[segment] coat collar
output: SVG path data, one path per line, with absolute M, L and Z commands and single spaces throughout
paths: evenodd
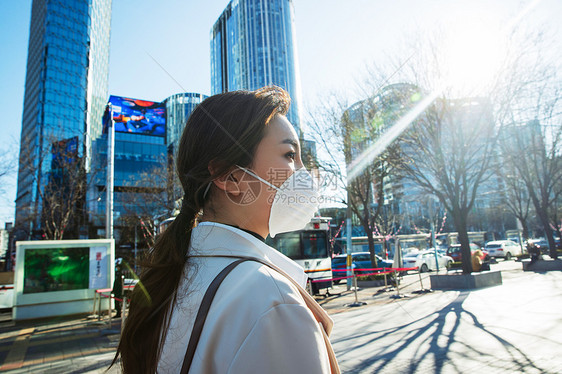
M 194 257 L 205 256 L 229 256 L 254 257 L 268 262 L 276 266 L 282 270 L 297 282 L 302 287 L 306 286 L 307 277 L 302 267 L 287 257 L 250 234 L 242 230 L 235 227 L 219 223 L 206 221 L 200 223 L 192 230 L 190 248 L 190 256 Z

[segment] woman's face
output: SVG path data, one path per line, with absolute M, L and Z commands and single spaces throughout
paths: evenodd
M 269 219 L 272 203 L 277 190 L 245 171 L 235 167 L 231 173 L 215 183 L 219 189 L 227 192 L 214 195 L 214 207 L 204 213 L 203 221 L 208 220 L 229 224 L 253 231 L 264 237 L 269 234 Z M 285 116 L 277 115 L 270 122 L 265 131 L 265 135 L 257 147 L 252 164 L 247 167 L 251 172 L 279 188 L 287 178 L 303 166 L 299 141 L 298 137 L 293 127 Z
M 294 171 L 303 167 L 299 140 L 295 130 L 285 116 L 277 115 L 272 119 L 267 127 L 264 137 L 257 147 L 252 165 L 248 168 L 259 176 L 279 188 L 287 178 L 294 173 Z M 268 233 L 269 231 L 268 223 L 271 206 L 276 190 L 261 181 L 259 192 L 255 201 L 251 204 L 252 210 L 252 216 L 255 216 L 258 222 L 264 222 Z M 256 179 L 251 176 L 246 175 L 246 180 L 251 180 L 255 183 Z

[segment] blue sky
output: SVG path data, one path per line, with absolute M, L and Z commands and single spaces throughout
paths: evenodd
M 555 0 L 307 0 L 294 0 L 298 55 L 304 108 L 311 107 L 326 91 L 337 90 L 356 96 L 356 82 L 360 80 L 366 65 L 374 61 L 383 63 L 387 53 L 392 53 L 403 40 L 414 38 L 419 30 L 430 31 L 438 27 L 449 28 L 459 24 L 469 25 L 478 21 L 496 27 L 505 23 L 530 4 L 536 3 L 533 9 L 526 17 L 532 25 L 547 25 L 562 46 L 560 19 L 562 15 L 562 1 Z M 183 0 L 113 0 L 109 93 L 158 101 L 183 90 L 210 94 L 209 40 L 211 27 L 227 4 L 228 0 L 187 1 Z M 31 0 L 0 0 L 0 100 L 3 110 L 0 132 L 2 136 L 1 151 L 20 138 L 31 5 Z M 7 192 L 0 196 L 0 226 L 14 219 L 15 180 L 15 176 L 3 182 Z M 151 55 L 166 69 L 167 74 L 154 62 Z M 170 78 L 168 72 L 183 88 Z

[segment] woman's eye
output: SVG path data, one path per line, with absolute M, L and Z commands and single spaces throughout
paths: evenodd
M 289 159 L 295 160 L 296 154 L 296 152 L 290 152 L 286 154 L 286 157 L 291 158 Z

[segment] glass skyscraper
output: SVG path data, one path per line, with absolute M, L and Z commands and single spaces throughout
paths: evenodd
M 107 97 L 111 12 L 112 0 L 34 0 L 32 5 L 22 125 L 16 204 L 16 224 L 30 231 L 42 228 L 41 215 L 43 205 L 42 192 L 52 177 L 52 169 L 60 161 L 55 154 L 60 144 L 70 145 L 87 172 L 90 166 L 91 143 L 103 133 L 101 121 Z
M 223 12 L 211 30 L 211 86 L 212 94 L 242 89 L 253 90 L 272 84 L 282 87 L 289 92 L 292 102 L 288 116 L 301 138 L 302 136 L 300 114 L 300 84 L 298 72 L 295 30 L 294 23 L 294 12 L 292 0 L 232 0 Z
M 170 152 L 175 155 L 183 130 L 190 115 L 198 104 L 199 105 L 208 96 L 198 93 L 179 93 L 169 97 L 165 100 L 166 108 L 167 136 L 167 144 Z

